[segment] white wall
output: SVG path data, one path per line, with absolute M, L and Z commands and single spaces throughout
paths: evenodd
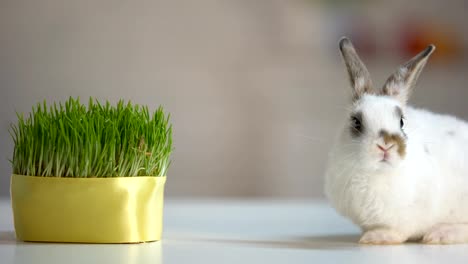
M 1 1 L 0 9 L 0 194 L 7 195 L 10 170 L 8 160 L 13 147 L 7 131 L 10 123 L 15 120 L 15 111 L 28 112 L 33 104 L 43 100 L 64 100 L 70 96 L 79 96 L 85 100 L 90 96 L 114 102 L 122 98 L 154 108 L 161 104 L 173 115 L 175 149 L 166 192 L 171 196 L 252 196 L 321 197 L 322 176 L 327 151 L 341 122 L 343 110 L 347 103 L 348 87 L 344 70 L 335 47 L 336 42 L 325 24 L 330 22 L 328 8 L 305 1 L 142 1 L 87 1 L 32 0 L 28 1 Z M 468 119 L 468 106 L 464 103 L 468 91 L 463 81 L 467 66 L 429 66 L 412 101 L 436 110 L 457 114 Z M 396 66 L 397 58 L 388 58 L 369 64 L 370 70 L 381 82 Z M 376 17 L 377 26 L 385 26 L 390 14 Z

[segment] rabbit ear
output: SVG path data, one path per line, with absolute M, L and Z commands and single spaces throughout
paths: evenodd
M 383 88 L 382 93 L 386 95 L 392 96 L 398 98 L 402 103 L 406 103 L 410 94 L 418 79 L 418 78 L 428 59 L 435 49 L 435 45 L 429 45 L 426 49 L 404 64 L 400 66 L 396 72 L 388 78 Z
M 368 93 L 373 93 L 372 83 L 369 72 L 366 67 L 357 54 L 351 42 L 347 37 L 343 37 L 339 43 L 340 50 L 343 58 L 346 65 L 349 77 L 353 90 L 353 100 L 359 99 L 363 94 Z

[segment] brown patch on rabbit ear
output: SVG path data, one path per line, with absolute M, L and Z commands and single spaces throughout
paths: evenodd
M 419 76 L 425 65 L 428 59 L 435 49 L 435 45 L 429 45 L 426 49 L 398 68 L 396 72 L 388 78 L 382 89 L 381 94 L 394 97 L 398 99 L 403 103 L 406 103 L 412 90 L 416 84 Z
M 364 94 L 375 94 L 375 93 L 371 85 L 373 84 L 366 84 L 362 85 L 359 83 L 364 82 L 366 82 L 360 79 L 357 79 L 356 84 L 353 85 L 357 88 L 355 88 L 352 94 L 352 100 L 355 101 L 359 100 Z
M 347 69 L 348 75 L 352 88 L 352 97 L 353 101 L 358 100 L 362 95 L 367 94 L 374 94 L 373 87 L 369 72 L 364 64 L 359 57 L 354 48 L 354 47 L 349 39 L 343 36 L 339 43 L 340 50 Z
M 386 145 L 387 144 L 394 143 L 397 147 L 397 153 L 398 153 L 400 157 L 404 158 L 406 154 L 406 145 L 405 141 L 400 135 L 396 134 L 391 134 L 384 130 L 381 130 L 379 134 L 383 139 Z

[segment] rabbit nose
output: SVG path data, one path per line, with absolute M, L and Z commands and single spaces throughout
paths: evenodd
M 394 145 L 394 144 L 389 145 L 391 146 L 384 147 L 379 144 L 377 144 L 377 147 L 384 152 L 386 152 L 395 146 Z

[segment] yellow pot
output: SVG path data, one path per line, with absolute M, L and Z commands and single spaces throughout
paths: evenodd
M 164 185 L 167 177 L 153 177 L 147 176 L 135 177 L 95 178 L 75 178 L 43 177 L 12 175 L 11 180 L 11 195 L 15 229 L 17 239 L 25 241 L 58 242 L 89 243 L 135 243 L 161 240 L 162 226 Z

